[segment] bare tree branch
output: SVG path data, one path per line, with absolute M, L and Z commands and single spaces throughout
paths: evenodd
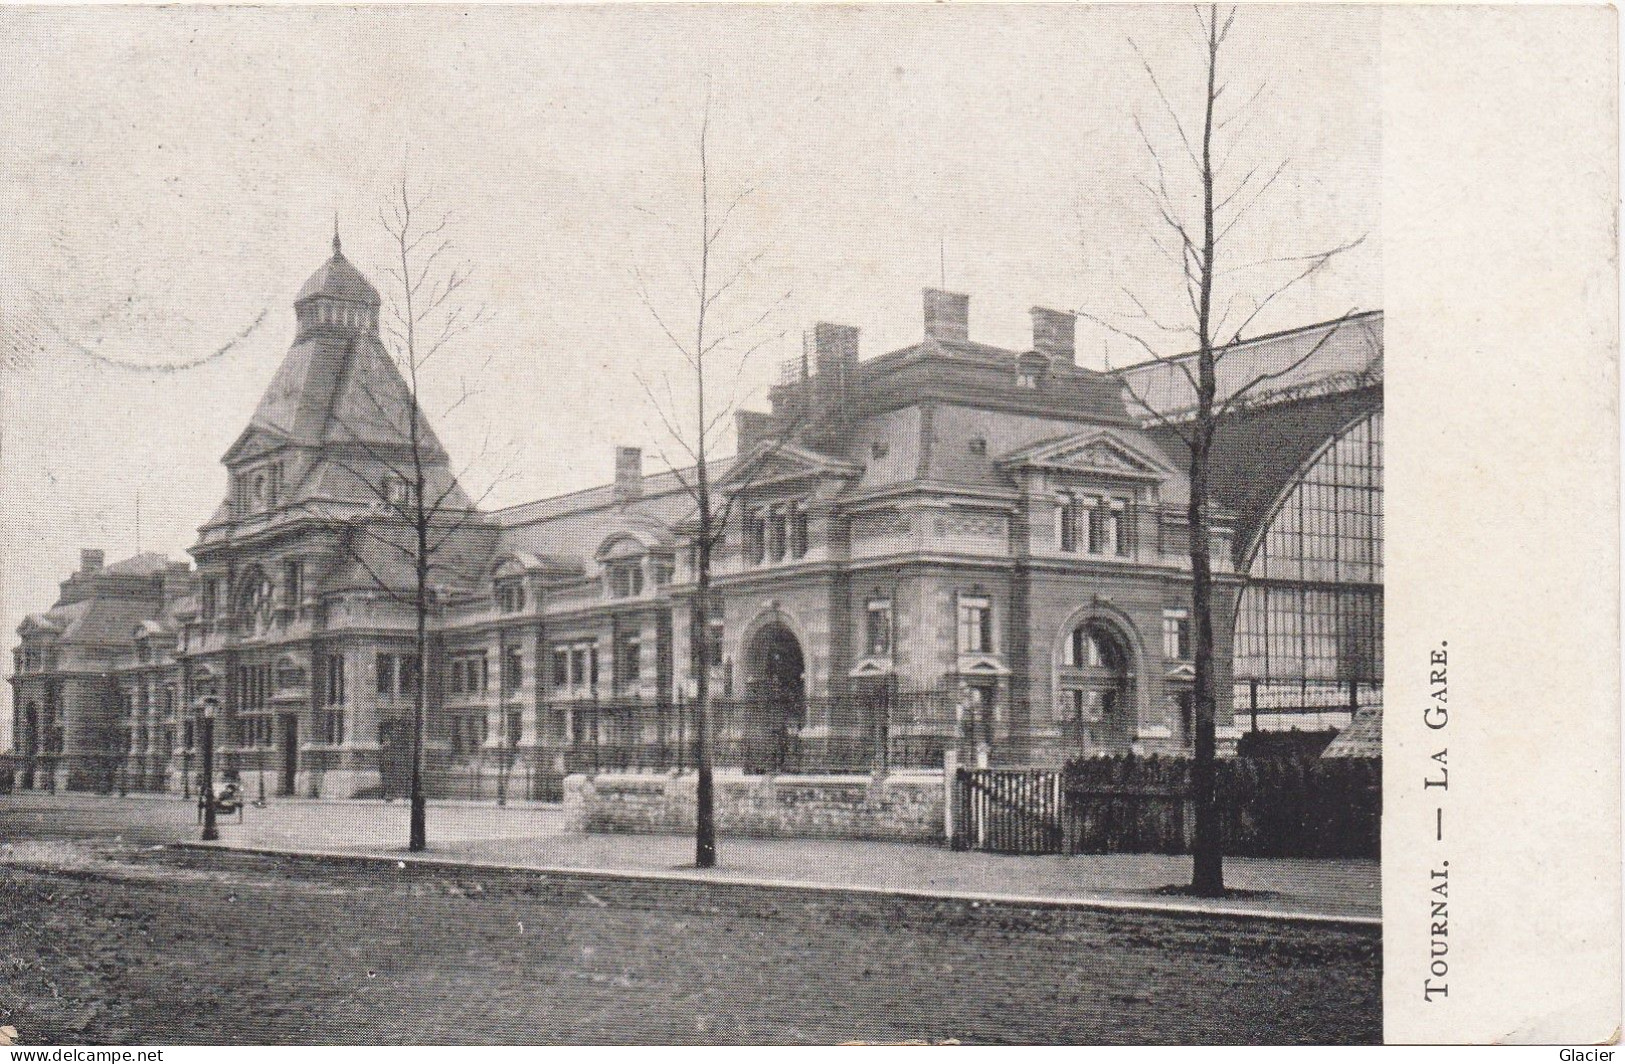
M 1237 399 L 1245 399 L 1262 384 L 1287 376 L 1314 358 L 1348 321 L 1359 312 L 1357 308 L 1352 308 L 1332 322 L 1326 332 L 1302 355 L 1285 367 L 1259 374 L 1237 389 L 1221 404 L 1215 418 L 1221 420 L 1238 406 Z

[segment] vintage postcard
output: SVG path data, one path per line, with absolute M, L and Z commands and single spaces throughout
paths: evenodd
M 1610 8 L 1341 5 L 594 5 L 558 6 L 1 6 L 0 620 L 9 653 L 0 716 L 0 1044 L 19 1062 L 39 1048 L 218 1046 L 1559 1044 L 1601 1062 L 1621 1024 L 1617 14 Z

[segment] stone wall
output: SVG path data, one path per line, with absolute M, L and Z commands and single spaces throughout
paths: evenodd
M 715 778 L 715 811 L 719 836 L 864 839 L 940 843 L 944 838 L 944 786 L 941 772 L 898 773 L 877 781 L 867 776 L 758 776 L 718 772 Z M 691 774 L 603 774 L 595 776 L 571 775 L 564 782 L 564 809 L 571 830 L 606 833 L 693 833 L 695 826 L 696 778 Z

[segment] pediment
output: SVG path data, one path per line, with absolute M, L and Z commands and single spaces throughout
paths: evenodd
M 1109 430 L 1091 430 L 1074 436 L 1024 448 L 1004 457 L 999 463 L 1009 468 L 1028 467 L 1136 479 L 1162 481 L 1176 473 L 1162 456 Z
M 222 458 L 222 463 L 229 466 L 251 461 L 261 456 L 286 446 L 288 442 L 287 438 L 279 434 L 269 431 L 261 426 L 251 424 L 239 436 Z
M 64 627 L 38 614 L 26 616 L 17 629 L 22 637 L 36 636 L 56 636 L 62 633 Z
M 962 655 L 959 660 L 957 671 L 961 677 L 998 677 L 1011 675 L 1011 670 L 996 657 L 989 655 Z
M 735 464 L 719 482 L 719 487 L 734 489 L 763 484 L 828 477 L 853 478 L 862 474 L 862 466 L 845 459 L 821 453 L 794 443 L 767 441 L 759 445 L 741 461 Z
M 1075 451 L 1059 456 L 1055 460 L 1056 464 L 1069 468 L 1140 474 L 1155 473 L 1153 467 L 1126 450 L 1105 441 L 1097 441 Z

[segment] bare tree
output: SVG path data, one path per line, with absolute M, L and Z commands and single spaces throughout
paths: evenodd
M 440 368 L 442 358 L 489 318 L 484 306 L 465 302 L 474 267 L 460 256 L 449 234 L 452 215 L 433 206 L 433 190 L 416 190 L 404 172 L 378 216 L 389 246 L 379 336 L 407 394 L 380 394 L 369 387 L 360 393 L 363 410 L 333 413 L 344 442 L 355 449 L 356 461 L 337 453 L 329 457 L 373 496 L 370 512 L 351 513 L 343 523 L 346 553 L 386 598 L 412 610 L 414 619 L 409 850 L 426 849 L 426 799 L 424 788 L 426 701 L 430 677 L 429 620 L 445 607 L 447 586 L 475 587 L 481 575 L 475 567 L 479 551 L 466 549 L 466 534 L 480 516 L 480 505 L 512 472 L 504 461 L 479 496 L 471 497 L 461 486 L 466 477 L 492 454 L 490 436 L 460 470 L 452 470 L 432 431 L 422 403 L 426 370 Z M 457 369 L 455 393 L 439 415 L 443 420 L 478 394 L 470 378 L 490 366 L 489 354 L 473 371 Z M 411 567 L 410 585 L 403 588 L 382 558 Z M 405 440 L 381 442 L 368 425 L 382 424 Z
M 1079 313 L 1156 361 L 1176 368 L 1195 397 L 1189 417 L 1171 418 L 1128 385 L 1134 400 L 1187 446 L 1190 487 L 1187 515 L 1195 632 L 1193 697 L 1195 834 L 1192 891 L 1208 897 L 1224 894 L 1221 824 L 1216 785 L 1216 710 L 1210 473 L 1214 436 L 1227 415 L 1247 404 L 1249 396 L 1270 382 L 1287 376 L 1314 358 L 1356 310 L 1352 308 L 1290 364 L 1247 378 L 1219 397 L 1219 366 L 1245 341 L 1256 320 L 1275 302 L 1366 238 L 1309 253 L 1249 261 L 1232 261 L 1238 226 L 1288 172 L 1290 158 L 1241 170 L 1232 161 L 1266 87 L 1263 83 L 1233 110 L 1225 100 L 1231 84 L 1221 77 L 1221 56 L 1236 19 L 1236 8 L 1195 7 L 1204 90 L 1198 109 L 1199 131 L 1182 117 L 1149 59 L 1131 42 L 1159 103 L 1171 139 L 1158 145 L 1137 113 L 1132 121 L 1151 165 L 1149 178 L 1137 181 L 1155 216 L 1148 238 L 1177 273 L 1184 303 L 1177 318 L 1159 315 L 1152 297 L 1121 289 L 1132 309 L 1116 321 L 1084 310 Z M 1175 340 L 1193 342 L 1195 355 L 1164 356 L 1163 349 Z
M 766 246 L 740 251 L 732 242 L 736 213 L 758 190 L 747 183 L 725 197 L 716 196 L 710 151 L 711 100 L 708 90 L 703 107 L 697 145 L 698 194 L 696 228 L 663 221 L 683 245 L 684 321 L 663 313 L 641 270 L 634 271 L 638 297 L 685 366 L 686 384 L 676 384 L 662 371 L 640 372 L 636 376 L 665 431 L 687 462 L 675 461 L 664 450 L 659 455 L 695 505 L 694 544 L 696 591 L 690 616 L 692 640 L 700 640 L 694 709 L 697 781 L 696 808 L 696 865 L 703 868 L 716 865 L 712 701 L 708 644 L 711 619 L 713 557 L 724 536 L 732 507 L 746 486 L 737 482 L 719 499 L 713 482 L 712 457 L 741 404 L 740 382 L 753 355 L 785 335 L 770 324 L 789 297 L 788 291 L 747 307 L 744 296 L 749 280 L 768 252 Z M 778 424 L 769 451 L 787 440 L 797 427 L 792 419 Z M 691 396 L 686 403 L 678 401 L 679 388 Z

